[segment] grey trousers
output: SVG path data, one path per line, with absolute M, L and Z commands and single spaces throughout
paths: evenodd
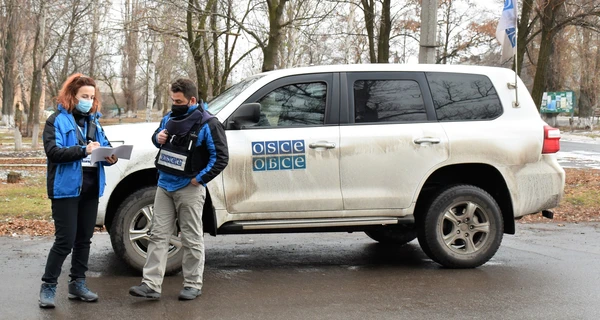
M 203 273 L 205 260 L 202 215 L 206 194 L 206 189 L 202 186 L 195 186 L 191 184 L 173 192 L 169 192 L 158 186 L 155 198 L 150 239 L 147 252 L 147 257 L 143 272 L 143 282 L 155 291 L 160 292 L 166 268 L 170 238 L 175 231 L 177 218 L 181 231 L 183 258 L 182 268 L 184 281 L 182 286 L 201 289 L 203 282 Z

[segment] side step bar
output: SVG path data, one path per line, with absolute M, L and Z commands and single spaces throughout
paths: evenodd
M 283 231 L 289 229 L 319 229 L 353 227 L 366 226 L 372 226 L 406 224 L 414 223 L 414 218 L 412 215 L 408 217 L 359 217 L 327 218 L 297 219 L 273 220 L 243 221 L 232 221 L 225 224 L 220 227 L 218 233 L 238 233 L 252 231 L 258 232 L 263 231 L 271 231 L 279 230 Z

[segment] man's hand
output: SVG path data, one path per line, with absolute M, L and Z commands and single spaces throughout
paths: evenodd
M 164 129 L 158 133 L 156 139 L 157 139 L 157 143 L 162 145 L 166 143 L 168 136 L 166 129 Z
M 109 157 L 105 157 L 105 161 L 112 165 L 113 164 L 117 162 L 118 160 L 118 159 L 114 154 Z
M 101 146 L 100 145 L 98 142 L 91 142 L 87 144 L 86 149 L 86 155 L 90 155 L 94 149 L 95 149 Z
M 195 179 L 197 178 L 194 178 L 191 180 L 191 184 L 195 186 L 200 186 L 201 184 Z

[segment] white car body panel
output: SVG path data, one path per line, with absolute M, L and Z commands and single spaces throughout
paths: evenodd
M 386 216 L 403 217 L 412 215 L 420 191 L 429 176 L 438 169 L 449 165 L 471 163 L 487 164 L 498 170 L 508 186 L 515 218 L 557 206 L 561 199 L 564 186 L 564 172 L 553 155 L 542 155 L 543 124 L 522 81 L 518 82 L 520 107 L 513 107 L 515 91 L 506 85 L 514 80 L 514 72 L 507 69 L 467 66 L 412 65 L 382 65 L 328 66 L 279 70 L 265 74 L 226 105 L 216 116 L 223 122 L 251 95 L 266 84 L 286 76 L 330 72 L 395 72 L 399 71 L 471 73 L 487 75 L 494 85 L 504 107 L 504 114 L 492 121 L 434 122 L 401 124 L 324 126 L 318 127 L 227 131 L 230 161 L 224 172 L 208 184 L 209 191 L 216 214 L 217 228 L 228 221 L 245 220 Z M 109 197 L 117 184 L 128 175 L 139 170 L 152 168 L 157 149 L 149 140 L 159 123 L 140 124 L 104 127 L 109 139 L 120 140 L 134 145 L 132 160 L 122 160 L 106 171 L 107 181 L 105 196 L 100 199 L 97 224 L 103 225 Z M 252 142 L 304 140 L 306 166 L 305 170 L 278 170 L 259 172 L 253 170 Z M 316 142 L 329 142 L 336 145 L 331 149 L 319 148 L 313 149 L 308 146 Z M 415 140 L 424 137 L 439 139 L 439 143 L 416 145 Z

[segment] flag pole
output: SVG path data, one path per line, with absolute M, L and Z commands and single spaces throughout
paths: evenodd
M 514 61 L 515 65 L 514 69 L 515 73 L 515 106 L 513 106 L 517 108 L 520 107 L 518 97 L 518 65 L 517 60 L 518 46 L 518 0 L 514 0 L 515 20 L 515 42 Z

